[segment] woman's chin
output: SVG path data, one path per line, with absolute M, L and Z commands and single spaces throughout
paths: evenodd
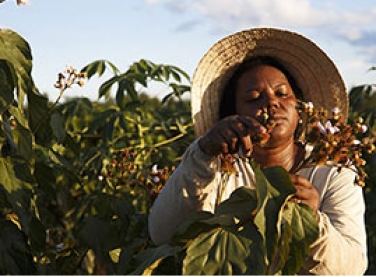
M 276 148 L 294 142 L 293 137 L 293 135 L 280 132 L 271 132 L 270 134 L 270 138 L 264 144 L 260 145 L 261 147 L 268 148 Z

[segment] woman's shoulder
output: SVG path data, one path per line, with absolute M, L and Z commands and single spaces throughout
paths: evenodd
M 329 163 L 327 164 L 320 164 L 301 169 L 299 176 L 300 175 L 304 176 L 307 178 L 312 178 L 315 176 L 320 176 L 323 178 L 329 179 L 341 177 L 344 178 L 352 178 L 350 179 L 356 178 L 357 174 L 356 170 L 355 169 L 342 166 L 334 164 Z
M 341 191 L 341 194 L 351 195 L 352 194 L 358 194 L 355 192 L 361 190 L 361 187 L 356 183 L 357 177 L 357 173 L 353 170 L 349 168 L 343 167 L 343 168 L 335 166 L 327 165 L 319 165 L 312 167 L 303 169 L 299 175 L 303 176 L 309 180 L 316 188 L 319 192 L 321 196 L 329 192 L 337 192 L 336 194 Z

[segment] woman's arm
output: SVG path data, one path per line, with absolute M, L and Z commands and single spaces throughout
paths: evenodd
M 199 148 L 196 140 L 190 146 L 185 153 L 182 161 L 178 167 L 169 179 L 154 203 L 149 218 L 149 232 L 153 241 L 158 245 L 162 244 L 169 243 L 173 235 L 191 212 L 199 210 L 213 211 L 215 203 L 215 195 L 216 184 L 215 178 L 218 167 L 218 160 L 215 156 L 214 158 L 206 154 Z
M 321 202 L 319 210 L 319 236 L 315 243 L 311 246 L 311 251 L 310 258 L 300 273 L 306 274 L 329 275 L 359 275 L 364 274 L 368 262 L 367 257 L 366 234 L 364 218 L 365 207 L 362 188 L 355 183 L 355 172 L 344 168 L 339 174 L 336 168 L 330 167 L 318 167 L 311 181 L 317 188 L 321 196 Z

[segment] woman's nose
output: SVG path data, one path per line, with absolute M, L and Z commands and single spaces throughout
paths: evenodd
M 271 92 L 267 93 L 265 101 L 265 106 L 267 106 L 269 108 L 275 108 L 279 106 L 279 103 L 278 98 L 275 94 L 274 92 Z

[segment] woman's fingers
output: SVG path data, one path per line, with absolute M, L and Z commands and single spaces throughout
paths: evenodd
M 266 126 L 261 125 L 260 122 L 251 117 L 247 116 L 245 117 L 239 117 L 239 121 L 242 122 L 248 131 L 249 136 L 250 134 L 250 139 L 252 142 L 252 144 L 258 144 L 262 145 L 267 142 L 270 136 L 270 135 L 265 127 Z
M 294 186 L 296 190 L 295 196 L 291 199 L 297 203 L 302 203 L 307 205 L 311 207 L 316 214 L 319 207 L 319 203 L 320 199 L 319 194 L 316 188 L 305 178 L 301 176 L 293 174 L 290 174 L 291 179 Z
M 242 148 L 242 152 L 243 156 L 250 157 L 253 151 L 253 144 L 250 136 L 249 135 L 244 137 L 241 140 Z
M 241 149 L 244 155 L 250 155 L 253 150 L 253 140 L 256 135 L 266 132 L 266 129 L 255 120 L 250 117 L 230 116 L 220 121 L 211 128 L 199 141 L 199 145 L 202 150 L 208 154 L 212 155 L 216 155 L 220 153 L 226 154 L 231 153 L 237 153 Z
M 253 131 L 248 128 L 240 119 L 240 117 L 239 116 L 238 121 L 234 122 L 234 124 L 232 130 L 236 133 L 236 137 L 233 146 L 236 148 L 232 149 L 236 152 L 240 150 L 238 149 L 241 148 L 242 152 L 243 155 L 248 156 L 252 153 L 253 148 L 253 144 L 251 140 L 251 134 Z
M 239 115 L 238 120 L 238 121 L 242 123 L 245 127 L 245 128 L 251 132 L 251 134 L 256 134 L 267 133 L 267 129 L 262 125 L 261 126 L 260 122 L 253 118 L 248 116 L 240 117 Z

